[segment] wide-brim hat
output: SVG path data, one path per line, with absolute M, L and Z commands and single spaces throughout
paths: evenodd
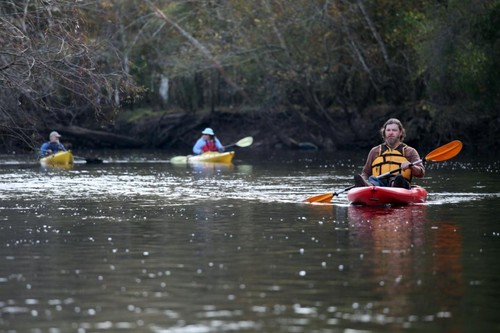
M 210 128 L 205 128 L 202 132 L 202 134 L 211 135 L 215 135 L 213 130 Z

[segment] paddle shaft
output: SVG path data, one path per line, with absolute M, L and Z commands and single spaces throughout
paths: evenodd
M 224 150 L 225 149 L 232 147 L 237 146 L 237 143 L 232 143 L 234 144 L 231 144 L 224 146 Z
M 246 147 L 250 146 L 253 142 L 253 138 L 251 137 L 246 137 L 244 138 L 239 140 L 238 142 L 234 143 L 224 146 L 224 148 L 229 148 L 235 146 L 242 147 Z
M 340 191 L 336 192 L 333 193 L 333 196 L 337 196 L 342 193 L 345 192 L 346 192 L 356 187 L 356 185 L 353 185 Z
M 396 173 L 402 170 L 402 168 L 400 167 L 395 169 L 394 169 L 378 176 L 375 178 L 379 179 L 384 178 L 391 175 L 391 174 Z M 424 159 L 418 160 L 409 164 L 409 167 L 411 167 L 415 165 L 422 164 L 425 162 L 425 157 Z

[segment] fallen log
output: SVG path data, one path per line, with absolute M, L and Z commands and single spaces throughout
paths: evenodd
M 144 141 L 133 138 L 126 136 L 103 131 L 92 130 L 77 126 L 67 126 L 69 127 L 58 128 L 57 130 L 65 137 L 71 137 L 79 140 L 77 141 L 85 141 L 85 145 L 88 146 L 90 144 L 102 147 L 103 146 L 107 146 L 121 148 L 139 148 L 145 145 Z

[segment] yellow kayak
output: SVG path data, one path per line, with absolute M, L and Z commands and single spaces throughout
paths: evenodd
M 231 163 L 235 153 L 234 151 L 230 151 L 228 152 L 206 152 L 202 154 L 198 155 L 196 155 L 188 156 L 187 161 L 189 163 L 207 162 L 216 163 Z
M 73 154 L 69 151 L 61 151 L 54 154 L 40 159 L 40 164 L 43 166 L 56 166 L 65 167 L 72 166 L 74 161 Z
M 172 164 L 184 164 L 188 163 L 192 164 L 199 163 L 231 163 L 235 153 L 233 150 L 228 152 L 206 152 L 202 154 L 198 155 L 178 156 L 174 157 L 170 160 Z

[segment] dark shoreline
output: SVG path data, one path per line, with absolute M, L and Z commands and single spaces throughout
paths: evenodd
M 420 149 L 430 150 L 451 140 L 461 140 L 464 144 L 464 151 L 491 153 L 500 151 L 500 122 L 477 118 L 472 122 L 468 122 L 461 117 L 455 117 L 441 113 L 433 118 L 427 113 L 397 108 L 382 107 L 358 112 L 351 112 L 340 109 L 331 110 L 327 113 L 321 114 L 301 110 L 265 112 L 258 113 L 254 112 L 215 111 L 201 115 L 181 112 L 165 114 L 129 121 L 120 116 L 113 126 L 102 129 L 96 124 L 92 128 L 58 125 L 45 129 L 39 129 L 39 133 L 48 133 L 54 129 L 62 134 L 61 142 L 74 150 L 125 149 L 164 149 L 180 151 L 190 151 L 192 145 L 205 127 L 211 127 L 225 144 L 233 143 L 246 136 L 253 136 L 255 141 L 253 149 L 313 150 L 332 151 L 367 149 L 380 142 L 379 129 L 387 119 L 394 117 L 402 120 L 407 132 L 406 143 Z M 33 148 L 21 144 L 13 139 L 8 143 L 4 137 L 4 143 L 0 151 L 7 154 L 16 151 L 32 151 L 47 139 L 41 138 L 32 144 Z

